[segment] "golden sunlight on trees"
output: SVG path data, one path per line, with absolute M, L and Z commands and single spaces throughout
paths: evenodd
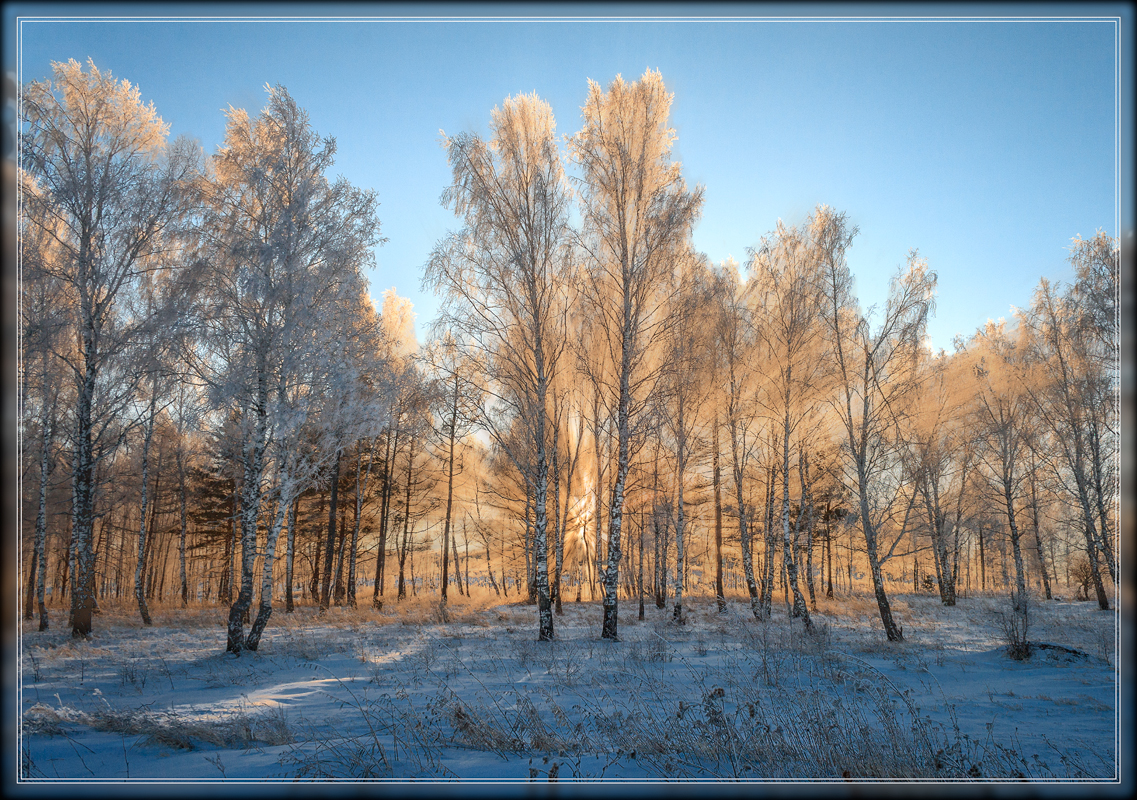
M 490 143 L 468 133 L 445 141 L 455 179 L 443 199 L 463 220 L 466 227 L 437 245 L 429 263 L 424 281 L 438 288 L 449 304 L 440 324 L 461 332 L 476 349 L 475 362 L 492 397 L 484 425 L 524 478 L 526 497 L 532 499 L 536 589 L 539 608 L 539 639 L 553 638 L 553 615 L 548 572 L 549 393 L 565 351 L 568 307 L 577 289 L 573 278 L 575 258 L 569 247 L 568 192 L 555 139 L 555 125 L 549 105 L 534 95 L 506 99 L 492 114 Z
M 198 154 L 188 142 L 166 143 L 167 127 L 128 81 L 118 81 L 89 62 L 87 72 L 75 61 L 53 64 L 54 81 L 33 82 L 23 89 L 20 165 L 26 184 L 35 188 L 23 194 L 27 238 L 54 252 L 40 261 L 45 279 L 55 281 L 66 294 L 66 325 L 73 347 L 55 351 L 70 374 L 75 394 L 71 458 L 73 579 L 70 625 L 75 636 L 89 635 L 96 603 L 95 524 L 105 487 L 105 469 L 124 433 L 138 422 L 130 417 L 133 397 L 145 382 L 143 370 L 136 369 L 134 344 L 140 334 L 160 323 L 156 313 L 130 314 L 124 307 L 141 281 L 154 272 L 176 268 L 179 226 L 191 209 Z
M 668 277 L 689 246 L 689 235 L 702 206 L 702 187 L 688 191 L 679 164 L 671 160 L 670 147 L 676 137 L 667 122 L 673 96 L 666 92 L 660 73 L 649 71 L 630 85 L 618 76 L 604 92 L 597 82 L 590 81 L 588 98 L 583 110 L 584 126 L 571 140 L 570 151 L 581 171 L 580 194 L 584 223 L 580 239 L 587 266 L 581 288 L 604 340 L 604 356 L 613 365 L 603 388 L 614 414 L 617 452 L 608 521 L 608 558 L 601 574 L 604 588 L 604 638 L 617 639 L 617 598 L 627 476 L 635 451 L 641 447 L 650 408 L 662 375 L 661 361 L 651 356 L 665 334 Z
M 847 258 L 859 232 L 852 213 L 818 205 L 803 220 L 753 220 L 746 261 L 714 264 L 692 243 L 705 189 L 689 185 L 673 152 L 672 96 L 658 72 L 588 84 L 577 132 L 558 136 L 552 107 L 534 93 L 507 97 L 487 113 L 488 132 L 442 135 L 449 184 L 438 189 L 456 224 L 431 250 L 421 280 L 441 298 L 441 312 L 419 342 L 413 306 L 392 288 L 373 300 L 366 279 L 381 240 L 376 193 L 333 176 L 336 148 L 283 86 L 269 86 L 263 110 L 228 109 L 224 142 L 207 158 L 188 140 L 168 141 L 166 124 L 130 83 L 76 62 L 54 65 L 52 80 L 25 85 L 19 118 L 20 398 L 23 616 L 48 631 L 51 614 L 66 607 L 73 636 L 91 635 L 97 609 L 120 604 L 148 627 L 165 604 L 224 609 L 227 652 L 258 650 L 275 606 L 286 614 L 398 616 L 424 597 L 440 625 L 474 600 L 532 606 L 538 642 L 556 640 L 575 603 L 593 604 L 598 637 L 618 641 L 620 600 L 656 607 L 664 625 L 690 625 L 705 600 L 721 613 L 745 603 L 748 630 L 784 614 L 795 636 L 817 636 L 835 612 L 870 594 L 878 638 L 901 642 L 910 597 L 927 594 L 946 615 L 980 595 L 1005 602 L 1023 631 L 1030 598 L 1078 597 L 1116 608 L 1119 561 L 1118 242 L 1103 232 L 1071 241 L 1072 284 L 1040 282 L 1029 307 L 933 353 L 925 337 L 937 290 L 933 265 L 909 251 L 879 308 L 861 307 Z

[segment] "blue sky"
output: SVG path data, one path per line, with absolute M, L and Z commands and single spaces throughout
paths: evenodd
M 193 135 L 211 153 L 222 139 L 228 105 L 258 111 L 265 103 L 264 83 L 285 85 L 320 133 L 337 138 L 336 173 L 378 193 L 385 245 L 377 250 L 377 269 L 369 276 L 375 297 L 391 286 L 415 303 L 420 338 L 438 306 L 419 290 L 421 269 L 434 242 L 458 222 L 438 202 L 450 176 L 438 132 L 487 131 L 490 111 L 508 95 L 535 91 L 551 104 L 562 135 L 577 131 L 589 77 L 605 85 L 618 74 L 635 80 L 648 68 L 659 69 L 675 97 L 671 121 L 679 136 L 674 150 L 689 182 L 705 184 L 705 206 L 694 244 L 716 262 L 732 255 L 738 262 L 779 219 L 799 224 L 818 202 L 843 210 L 860 230 L 849 256 L 863 303 L 881 302 L 890 275 L 915 247 L 939 275 L 937 310 L 929 329 L 934 346 L 951 349 L 951 338 L 1027 304 L 1040 277 L 1066 280 L 1069 239 L 1104 229 L 1114 237 L 1133 211 L 1132 172 L 1132 52 L 1126 25 L 1119 70 L 1117 24 L 1100 18 L 1127 13 L 1122 6 L 848 6 L 628 6 L 622 13 L 652 19 L 579 18 L 582 14 L 612 13 L 604 6 L 558 6 L 562 19 L 473 19 L 484 14 L 550 13 L 545 6 L 347 6 L 182 4 L 76 5 L 24 3 L 5 6 L 6 23 L 21 16 L 18 66 L 14 24 L 5 24 L 5 66 L 26 81 L 49 76 L 51 60 L 88 59 L 137 85 L 177 134 Z M 733 19 L 676 17 L 719 12 Z M 265 19 L 268 11 L 306 19 Z M 421 17 L 460 12 L 465 19 Z M 354 19 L 313 19 L 336 12 Z M 217 19 L 243 13 L 259 19 Z

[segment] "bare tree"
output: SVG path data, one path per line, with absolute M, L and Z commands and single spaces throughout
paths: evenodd
M 144 274 L 168 266 L 159 256 L 169 246 L 193 196 L 188 190 L 199 165 L 196 148 L 183 141 L 167 146 L 167 127 L 152 106 L 143 105 L 138 89 L 89 63 L 87 72 L 74 60 L 53 64 L 54 81 L 33 82 L 24 88 L 20 112 L 21 131 L 20 166 L 38 190 L 24 193 L 25 218 L 53 239 L 60 250 L 54 273 L 71 295 L 69 326 L 76 345 L 64 358 L 73 376 L 76 394 L 72 459 L 72 533 L 76 556 L 72 602 L 72 634 L 79 637 L 90 634 L 95 604 L 95 553 L 93 537 L 100 489 L 97 474 L 99 463 L 119 445 L 123 431 L 117 426 L 134 394 L 139 375 L 130 376 L 126 361 L 136 330 L 153 322 L 123 315 L 122 302 Z
M 602 638 L 618 639 L 617 596 L 626 480 L 633 453 L 633 439 L 639 436 L 660 377 L 660 364 L 649 361 L 648 355 L 665 330 L 664 287 L 677 257 L 686 251 L 690 233 L 702 205 L 702 187 L 689 192 L 670 150 L 676 134 L 667 124 L 673 95 L 667 93 L 660 73 L 649 71 L 630 85 L 618 76 L 605 91 L 592 80 L 583 113 L 584 126 L 570 141 L 571 152 L 581 171 L 581 209 L 584 220 L 583 246 L 587 254 L 586 296 L 602 329 L 614 375 L 606 388 L 615 411 L 617 451 L 608 525 L 608 559 L 603 573 L 604 589 Z
M 448 331 L 427 347 L 423 359 L 435 374 L 437 418 L 434 430 L 446 451 L 447 491 L 441 553 L 441 600 L 444 614 L 448 591 L 450 554 L 457 547 L 451 543 L 456 537 L 454 526 L 454 498 L 456 471 L 460 469 L 462 440 L 472 431 L 477 414 L 477 403 L 480 398 L 476 387 L 470 379 L 459 341 Z M 461 589 L 461 578 L 459 574 L 458 584 Z
M 1031 335 L 1030 348 L 1048 379 L 1029 389 L 1037 414 L 1053 435 L 1052 441 L 1057 451 L 1055 462 L 1061 465 L 1059 474 L 1067 496 L 1072 498 L 1080 512 L 1088 562 L 1097 602 L 1103 611 L 1110 607 L 1101 574 L 1100 561 L 1103 554 L 1112 576 L 1115 569 L 1109 532 L 1101 530 L 1106 504 L 1097 502 L 1095 482 L 1095 463 L 1100 474 L 1112 460 L 1103 446 L 1113 437 L 1103 437 L 1102 416 L 1114 410 L 1115 394 L 1104 390 L 1109 381 L 1095 367 L 1086 347 L 1086 339 L 1079 334 L 1076 306 L 1043 279 L 1025 320 Z M 1102 481 L 1103 494 L 1108 482 Z
M 434 248 L 423 282 L 443 295 L 447 307 L 440 324 L 461 332 L 476 352 L 475 363 L 488 393 L 487 413 L 482 415 L 483 425 L 524 477 L 534 504 L 534 546 L 540 641 L 551 640 L 554 635 L 548 572 L 549 389 L 566 344 L 566 317 L 574 285 L 568 241 L 568 194 L 555 137 L 555 124 L 550 106 L 533 94 L 508 98 L 491 114 L 491 141 L 466 133 L 444 140 L 454 178 L 442 199 L 466 224 L 462 231 L 449 235 Z M 513 420 L 521 420 L 525 432 L 520 441 L 532 455 L 532 466 L 505 433 Z
M 60 428 L 65 424 L 59 410 L 66 405 L 66 396 L 60 403 L 66 377 L 56 351 L 67 346 L 67 295 L 57 274 L 60 267 L 51 263 L 61 255 L 54 236 L 47 235 L 41 225 L 22 220 L 19 240 L 22 278 L 20 285 L 20 340 L 21 346 L 19 393 L 20 423 L 24 442 L 35 441 L 38 446 L 38 473 L 34 537 L 25 608 L 25 619 L 33 619 L 34 607 L 38 608 L 39 630 L 49 629 L 49 619 L 46 607 L 48 499 L 49 481 L 57 466 Z M 21 189 L 26 194 L 37 190 L 29 180 Z M 35 450 L 25 449 L 22 455 L 29 456 Z
M 901 457 L 908 473 L 915 482 L 925 511 L 932 547 L 933 561 L 941 602 L 949 607 L 956 604 L 957 571 L 954 554 L 958 540 L 962 502 L 973 454 L 963 394 L 970 392 L 973 381 L 967 375 L 959 352 L 953 359 L 942 353 L 921 355 L 919 384 L 910 396 L 898 421 L 898 434 L 901 440 Z M 951 491 L 956 492 L 956 513 L 953 525 L 949 512 Z
M 673 620 L 683 623 L 683 604 L 686 558 L 687 511 L 684 492 L 690 461 L 695 448 L 698 418 L 710 392 L 709 370 L 711 341 L 705 321 L 711 306 L 712 285 L 705 264 L 692 253 L 678 260 L 674 277 L 676 287 L 667 312 L 671 318 L 664 346 L 668 367 L 665 373 L 662 394 L 662 428 L 669 433 L 675 456 L 675 507 L 676 565 L 672 580 Z
M 385 585 L 388 538 L 393 518 L 393 503 L 398 481 L 394 463 L 400 453 L 400 439 L 405 450 L 408 436 L 401 436 L 404 421 L 409 420 L 411 407 L 417 400 L 421 378 L 416 363 L 418 345 L 414 330 L 414 316 L 410 300 L 399 297 L 392 287 L 384 292 L 380 317 L 390 382 L 390 408 L 384 433 L 383 457 L 381 475 L 379 534 L 372 602 L 374 608 L 381 609 Z
M 752 251 L 748 269 L 754 286 L 750 294 L 756 310 L 758 335 L 770 365 L 764 378 L 765 390 L 761 396 L 769 412 L 779 418 L 782 457 L 779 469 L 782 479 L 782 549 L 787 581 L 793 594 L 792 617 L 803 619 L 807 631 L 812 631 L 812 622 L 798 579 L 797 563 L 793 555 L 790 528 L 790 454 L 792 437 L 807 435 L 804 428 L 815 415 L 811 395 L 825 391 L 823 366 L 827 361 L 819 356 L 822 335 L 823 283 L 817 271 L 821 262 L 809 239 L 809 223 L 801 229 L 787 227 L 779 221 L 777 229 Z M 799 502 L 798 525 L 806 502 L 805 464 L 800 464 L 803 491 Z
M 269 87 L 269 102 L 261 114 L 252 119 L 244 110 L 230 109 L 225 143 L 213 159 L 213 173 L 206 187 L 208 210 L 205 227 L 211 303 L 204 317 L 206 342 L 198 362 L 198 372 L 209 384 L 215 405 L 238 409 L 243 429 L 240 534 L 242 557 L 241 589 L 230 610 L 227 650 L 238 653 L 246 647 L 243 622 L 251 603 L 258 522 L 264 502 L 273 495 L 265 483 L 266 474 L 286 481 L 282 463 L 272 464 L 270 448 L 275 427 L 289 404 L 279 402 L 280 391 L 301 376 L 312 355 L 311 336 L 331 309 L 363 296 L 361 269 L 373 258 L 372 248 L 379 242 L 374 193 L 357 189 L 341 178 L 332 184 L 326 176 L 335 152 L 335 139 L 320 139 L 307 117 L 283 87 Z
M 768 607 L 763 605 L 755 575 L 753 560 L 752 534 L 754 529 L 752 511 L 745 498 L 744 481 L 755 444 L 751 429 L 756 412 L 753 389 L 755 380 L 753 369 L 754 332 L 746 299 L 746 289 L 735 263 L 731 261 L 723 264 L 717 275 L 717 290 L 720 310 L 715 319 L 715 334 L 720 370 L 725 373 L 725 416 L 730 448 L 732 474 L 735 493 L 735 511 L 738 522 L 742 562 L 752 612 L 758 619 Z
M 811 220 L 812 237 L 820 260 L 826 305 L 825 318 L 829 346 L 835 357 L 838 388 L 833 406 L 842 432 L 842 447 L 848 483 L 856 496 L 859 519 L 880 616 L 888 641 L 903 640 L 902 628 L 895 623 L 885 589 L 881 564 L 891 554 L 881 549 L 881 522 L 891 511 L 888 470 L 895 459 L 895 414 L 902 397 L 913 388 L 912 372 L 922 342 L 927 316 L 933 305 L 935 276 L 913 250 L 909 255 L 907 266 L 895 275 L 877 327 L 872 326 L 872 313 L 862 314 L 852 294 L 852 279 L 844 256 L 858 229 L 848 224 L 844 215 L 820 206 Z
M 1029 380 L 1023 370 L 1023 347 L 1002 324 L 991 322 L 978 332 L 967 348 L 972 360 L 975 380 L 974 419 L 976 423 L 975 431 L 980 441 L 979 456 L 1003 501 L 1015 567 L 1014 613 L 1026 615 L 1027 601 L 1024 567 L 1020 543 L 1020 530 L 1016 511 L 1022 495 L 1022 482 L 1026 476 L 1023 463 L 1030 447 L 1032 434 L 1025 380 Z

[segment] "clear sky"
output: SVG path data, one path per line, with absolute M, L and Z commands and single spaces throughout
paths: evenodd
M 49 77 L 51 60 L 88 59 L 139 86 L 175 134 L 193 135 L 211 153 L 223 138 L 226 107 L 263 108 L 265 83 L 282 84 L 309 113 L 315 130 L 337 139 L 336 173 L 379 194 L 384 244 L 370 277 L 373 296 L 392 286 L 415 304 L 420 339 L 438 306 L 433 296 L 420 292 L 421 269 L 433 244 L 458 222 L 438 201 L 450 175 L 438 131 L 487 133 L 490 111 L 510 94 L 536 92 L 551 104 L 562 135 L 577 132 L 589 78 L 605 85 L 618 74 L 635 80 L 648 68 L 658 69 L 675 97 L 671 121 L 679 137 L 674 152 L 689 182 L 705 185 L 705 205 L 694 243 L 716 263 L 730 255 L 739 261 L 778 220 L 799 224 L 819 202 L 845 212 L 860 229 L 849 256 L 863 304 L 880 303 L 890 275 L 916 247 L 939 277 L 937 312 L 929 328 L 933 346 L 951 349 L 951 339 L 1028 303 L 1039 278 L 1068 279 L 1067 250 L 1073 235 L 1132 233 L 1132 21 L 1123 5 L 831 6 L 787 5 L 480 6 L 129 4 L 6 4 L 4 66 L 26 81 Z

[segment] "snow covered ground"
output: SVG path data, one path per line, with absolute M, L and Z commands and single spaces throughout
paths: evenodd
M 933 596 L 899 596 L 894 604 L 906 641 L 887 645 L 871 598 L 821 602 L 811 637 L 777 605 L 772 620 L 758 623 L 740 600 L 718 615 L 712 599 L 695 598 L 686 626 L 670 623 L 670 612 L 648 605 L 646 621 L 637 622 L 635 603 L 621 602 L 619 643 L 600 641 L 600 605 L 568 603 L 556 622 L 557 642 L 537 643 L 535 607 L 453 599 L 445 625 L 427 599 L 388 604 L 389 611 L 333 609 L 320 619 L 310 607 L 288 616 L 277 609 L 257 653 L 225 654 L 225 611 L 211 608 L 159 609 L 149 629 L 128 608 L 104 610 L 89 642 L 73 642 L 57 609 L 51 631 L 24 630 L 20 650 L 20 758 L 25 782 L 384 780 L 568 781 L 735 780 L 1021 780 L 1114 782 L 1118 777 L 1118 750 L 1119 718 L 1116 612 L 1100 612 L 1092 602 L 1035 602 L 1029 639 L 1077 650 L 1043 649 L 1021 663 L 1006 656 L 999 620 L 1006 599 L 968 598 L 947 609 Z

